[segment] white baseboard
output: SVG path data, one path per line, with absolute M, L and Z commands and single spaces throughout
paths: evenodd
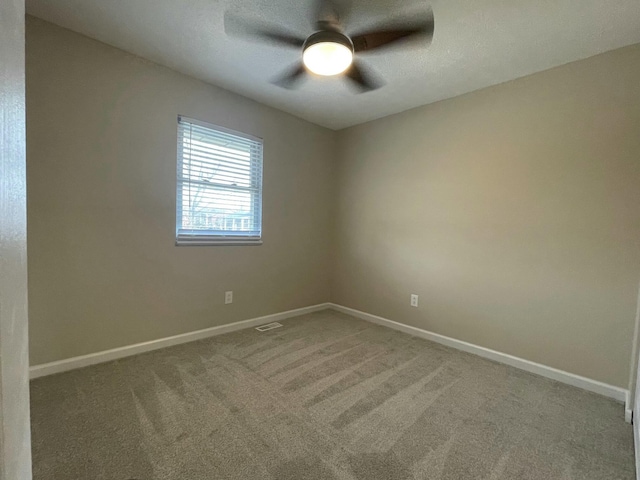
M 75 357 L 30 367 L 30 378 L 33 379 L 123 358 L 155 350 L 199 340 L 243 329 L 249 328 L 306 314 L 330 308 L 332 304 L 324 303 L 269 315 L 186 333 L 164 338 Z
M 34 366 L 30 367 L 30 378 L 32 379 L 119 359 L 147 352 L 203 339 L 294 317 L 330 308 L 364 320 L 400 331 L 501 363 L 505 364 L 567 384 L 600 394 L 625 403 L 625 420 L 631 422 L 631 409 L 628 390 L 550 367 L 449 337 L 406 325 L 381 317 L 332 303 L 324 303 L 278 313 L 155 340 Z
M 493 350 L 415 327 L 406 325 L 381 317 L 336 304 L 330 304 L 330 308 L 370 322 L 410 334 L 450 347 L 476 355 L 548 378 L 611 398 L 620 402 L 625 402 L 627 409 L 629 399 L 628 390 L 547 366 Z

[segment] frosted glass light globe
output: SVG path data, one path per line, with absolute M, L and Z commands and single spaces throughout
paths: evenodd
M 313 73 L 324 76 L 331 76 L 339 74 L 348 69 L 352 63 L 353 59 L 353 51 L 345 45 L 335 42 L 320 42 L 311 45 L 306 48 L 303 53 L 303 61 L 306 67 Z

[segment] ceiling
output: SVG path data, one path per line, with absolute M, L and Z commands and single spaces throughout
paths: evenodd
M 268 82 L 299 59 L 300 52 L 227 37 L 224 32 L 224 12 L 228 10 L 248 18 L 276 24 L 302 36 L 312 33 L 310 21 L 311 0 L 27 0 L 28 13 L 266 104 L 332 129 L 339 129 L 520 77 L 610 50 L 640 42 L 640 0 L 435 0 L 431 2 L 436 26 L 431 46 L 414 45 L 406 49 L 392 49 L 377 53 L 362 54 L 359 58 L 387 82 L 384 88 L 356 96 L 340 78 L 311 78 L 297 91 L 280 89 Z M 335 0 L 343 8 L 349 34 L 377 23 L 424 11 L 425 3 L 390 0 Z

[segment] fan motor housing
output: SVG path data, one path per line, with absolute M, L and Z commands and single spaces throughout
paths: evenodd
M 331 43 L 337 43 L 343 45 L 351 50 L 352 54 L 354 50 L 353 43 L 349 37 L 341 33 L 336 31 L 327 30 L 317 32 L 308 37 L 304 43 L 303 47 L 303 51 L 315 44 L 326 42 Z

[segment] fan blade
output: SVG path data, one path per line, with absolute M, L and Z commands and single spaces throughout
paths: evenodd
M 331 0 L 315 0 L 315 5 L 312 11 L 315 15 L 311 20 L 312 27 L 318 31 L 327 29 L 328 28 L 339 28 L 339 15 L 335 3 Z
M 427 38 L 427 44 L 432 40 L 434 29 L 434 20 L 432 11 L 430 9 L 427 18 L 419 23 L 407 22 L 407 26 L 403 27 L 381 26 L 371 31 L 355 35 L 351 37 L 354 47 L 355 52 L 371 51 L 389 46 L 402 40 L 407 40 L 421 36 Z
M 346 77 L 351 80 L 350 84 L 358 88 L 362 92 L 371 91 L 380 88 L 383 84 L 382 80 L 377 79 L 369 72 L 368 72 L 363 68 L 361 63 L 355 61 L 345 73 Z
M 302 63 L 298 63 L 292 68 L 288 70 L 285 74 L 279 77 L 272 81 L 272 83 L 283 88 L 289 89 L 293 89 L 298 87 L 300 81 L 305 77 L 307 73 L 306 69 Z
M 302 48 L 305 39 L 282 31 L 270 25 L 261 25 L 247 21 L 229 13 L 225 13 L 224 22 L 225 33 L 230 36 L 240 37 L 256 41 L 266 41 L 274 44 L 298 48 Z

